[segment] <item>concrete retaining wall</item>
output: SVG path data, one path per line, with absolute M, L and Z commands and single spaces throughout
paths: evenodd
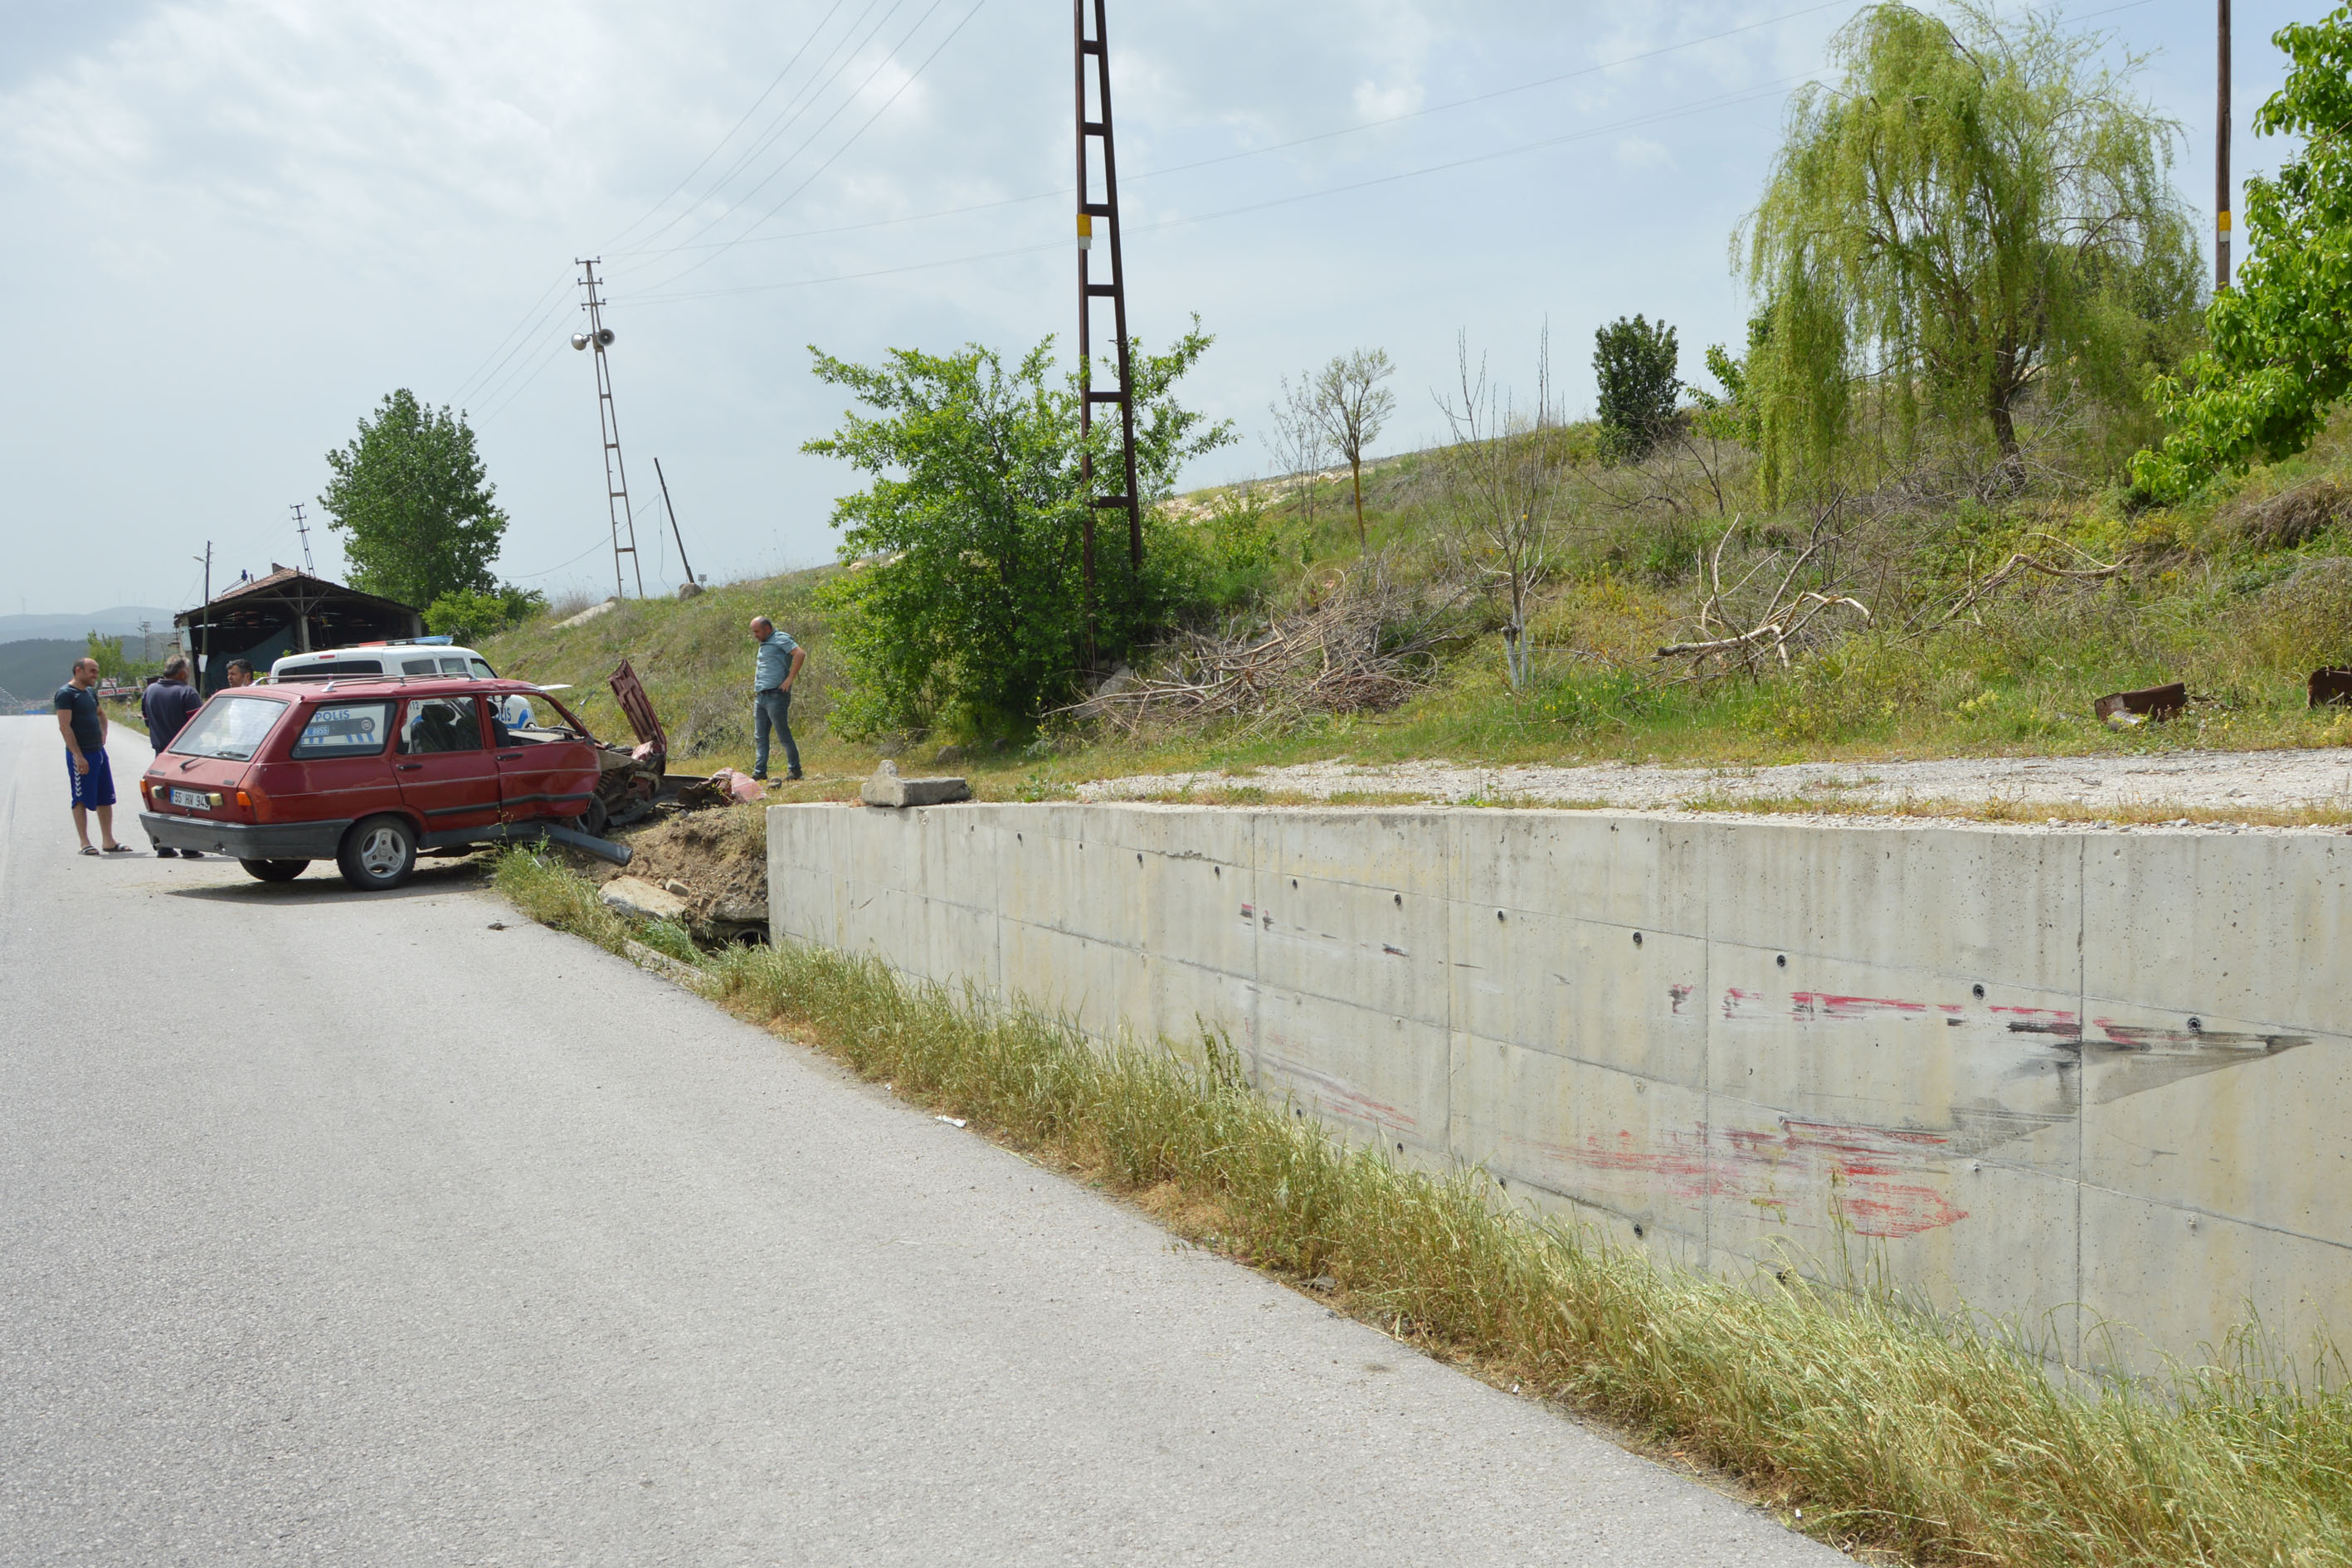
M 2342 836 L 1979 830 L 1498 810 L 1275 810 L 1059 805 L 950 806 L 902 812 L 791 805 L 770 810 L 770 892 L 775 937 L 875 953 L 906 973 L 1018 994 L 1068 1012 L 1097 1035 L 1229 1031 L 1265 1089 L 1412 1159 L 1480 1162 L 1530 1202 L 1565 1206 L 1691 1265 L 1733 1271 L 1784 1258 L 1811 1270 L 1861 1250 L 1937 1297 L 2050 1323 L 2068 1357 L 2098 1359 L 2103 1320 L 2138 1330 L 2119 1350 L 2193 1355 L 2253 1310 L 2291 1351 L 2325 1325 L 2352 1332 L 2352 839 Z

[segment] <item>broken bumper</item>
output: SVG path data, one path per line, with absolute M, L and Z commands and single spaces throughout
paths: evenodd
M 296 859 L 321 860 L 334 858 L 351 820 L 288 824 L 250 825 L 215 822 L 204 819 L 142 812 L 140 816 L 142 826 L 157 847 L 201 850 L 243 860 Z

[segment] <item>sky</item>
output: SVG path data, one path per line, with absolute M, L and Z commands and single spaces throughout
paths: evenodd
M 578 353 L 580 258 L 603 258 L 614 393 L 646 592 L 667 592 L 683 575 L 653 471 L 659 458 L 694 572 L 719 582 L 833 559 L 832 504 L 857 478 L 801 445 L 838 426 L 849 399 L 811 374 L 810 346 L 854 361 L 978 342 L 1013 355 L 1051 335 L 1066 361 L 1076 329 L 1071 9 L 1055 0 L 13 0 L 0 10 L 0 612 L 196 604 L 207 542 L 218 583 L 303 559 L 290 506 L 304 503 L 317 569 L 344 569 L 318 503 L 329 453 L 395 387 L 467 412 L 509 524 L 499 574 L 558 596 L 614 589 L 592 355 Z M 1283 378 L 1360 347 L 1391 354 L 1398 408 L 1381 449 L 1425 446 L 1445 428 L 1437 404 L 1463 342 L 1526 401 L 1547 327 L 1555 384 L 1571 413 L 1591 409 L 1593 329 L 1637 311 L 1677 328 L 1685 377 L 1702 381 L 1705 345 L 1738 340 L 1748 305 L 1733 266 L 1732 234 L 1760 192 L 1792 88 L 1825 72 L 1828 41 L 1861 5 L 1810 0 L 1108 0 L 1109 40 L 1131 331 L 1157 348 L 1199 318 L 1216 341 L 1181 391 L 1244 438 L 1195 462 L 1187 483 L 1224 483 L 1274 471 L 1267 408 Z M 2185 205 L 2211 230 L 2214 8 L 2187 0 L 2081 0 L 2062 14 L 2146 59 L 2137 89 L 2181 125 L 2175 175 Z M 2252 138 L 2250 117 L 2283 73 L 2270 33 L 2323 5 L 2239 0 L 2233 65 L 2236 172 L 2275 167 L 2282 146 Z

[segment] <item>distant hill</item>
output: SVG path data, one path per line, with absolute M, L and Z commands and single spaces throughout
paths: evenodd
M 106 635 L 137 634 L 143 619 L 160 635 L 170 634 L 174 611 L 151 606 L 121 605 L 79 614 L 0 615 L 0 646 L 30 639 L 72 638 L 78 644 L 92 629 Z M 0 683 L 23 694 L 14 682 L 0 677 Z
M 73 661 L 85 652 L 87 637 L 77 636 L 70 638 L 39 638 L 0 643 L 0 687 L 26 701 L 46 704 L 55 689 L 66 680 Z

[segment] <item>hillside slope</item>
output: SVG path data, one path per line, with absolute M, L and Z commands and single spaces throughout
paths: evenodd
M 1460 603 L 1447 637 L 1402 701 L 1381 710 L 1253 714 L 1208 723 L 1176 716 L 1125 731 L 1049 723 L 1044 746 L 960 744 L 951 760 L 992 795 L 1053 795 L 1088 778 L 1325 761 L 1568 763 L 1607 760 L 1752 764 L 1828 759 L 2038 754 L 2137 754 L 2179 749 L 2335 746 L 2352 742 L 2352 713 L 2305 707 L 2303 679 L 2315 667 L 2352 662 L 2352 428 L 2342 421 L 2314 450 L 2178 509 L 2128 512 L 2116 495 L 2081 482 L 1990 503 L 1975 496 L 1873 498 L 1850 523 L 1839 581 L 1874 613 L 1831 621 L 1786 659 L 1731 668 L 1656 658 L 1657 647 L 1729 618 L 1738 605 L 1709 584 L 1774 573 L 1800 552 L 1806 515 L 1760 516 L 1738 505 L 1738 480 L 1711 493 L 1691 472 L 1593 468 L 1562 494 L 1551 565 L 1528 619 L 1533 668 L 1523 689 L 1507 685 L 1497 598 L 1439 482 L 1433 453 L 1390 460 L 1366 475 L 1370 538 L 1360 546 L 1332 484 L 1306 479 L 1192 493 L 1171 510 L 1206 527 L 1238 516 L 1270 539 L 1274 566 L 1226 629 L 1241 637 L 1328 602 L 1373 574 L 1443 586 Z M 955 734 L 852 743 L 828 731 L 829 693 L 845 679 L 815 589 L 835 567 L 730 584 L 689 601 L 626 601 L 575 628 L 538 622 L 488 641 L 502 671 L 583 687 L 583 717 L 625 732 L 603 681 L 625 654 L 666 717 L 681 767 L 749 764 L 749 618 L 765 612 L 811 650 L 794 725 L 819 790 L 838 793 L 887 750 L 927 763 Z M 2091 716 L 2098 694 L 2185 679 L 2192 704 L 2179 721 L 2112 730 Z M 2019 552 L 2081 570 L 2074 578 L 1996 569 Z

